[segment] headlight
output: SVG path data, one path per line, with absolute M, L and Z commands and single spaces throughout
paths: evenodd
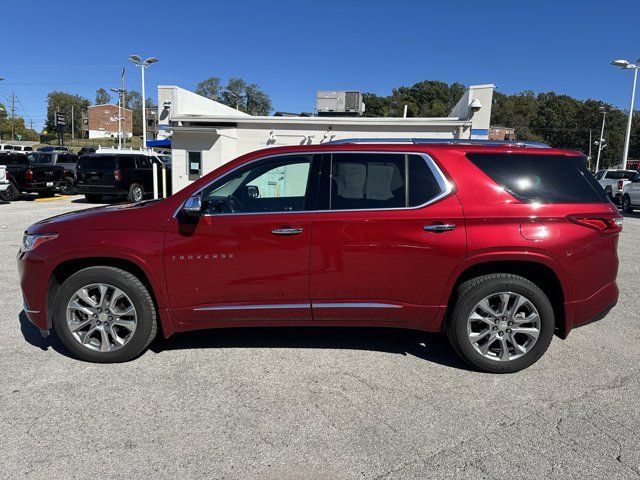
M 56 239 L 58 236 L 58 234 L 54 234 L 24 234 L 21 248 L 22 252 L 28 252 L 34 250 L 39 245 L 48 241 Z

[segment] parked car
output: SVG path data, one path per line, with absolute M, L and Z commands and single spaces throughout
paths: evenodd
M 606 194 L 613 203 L 620 203 L 621 198 L 624 185 L 630 182 L 631 178 L 636 177 L 637 172 L 633 170 L 613 169 L 601 170 L 597 172 L 595 178 L 605 190 Z
M 25 154 L 33 151 L 33 147 L 32 146 L 18 145 L 12 145 L 14 153 L 21 153 Z
M 65 146 L 43 146 L 38 149 L 38 151 L 42 152 L 61 151 L 69 151 L 69 148 Z
M 9 188 L 9 181 L 7 178 L 6 170 L 6 166 L 2 165 L 0 165 L 0 194 Z
M 59 188 L 62 194 L 71 195 L 76 193 L 75 185 L 76 181 L 76 169 L 78 160 L 78 156 L 72 152 L 58 151 L 53 151 L 45 152 L 40 151 L 36 152 L 31 152 L 26 155 L 31 164 L 44 165 L 58 165 L 64 167 L 64 181 Z
M 77 154 L 79 157 L 84 155 L 96 153 L 96 148 L 92 147 L 82 147 L 78 152 Z
M 83 156 L 78 159 L 76 189 L 78 193 L 84 194 L 88 202 L 98 202 L 106 195 L 112 195 L 125 198 L 130 202 L 139 202 L 153 193 L 153 163 L 158 164 L 159 190 L 161 190 L 161 169 L 162 163 L 157 156 L 131 151 L 127 151 L 108 153 L 101 153 L 100 149 L 96 154 Z M 170 170 L 167 174 L 167 188 L 170 193 Z
M 640 210 L 640 171 L 638 171 L 634 177 L 632 177 L 630 181 L 624 185 L 622 195 L 621 204 L 622 208 L 625 213 L 632 213 L 636 208 Z
M 21 193 L 37 193 L 41 196 L 46 197 L 55 195 L 56 191 L 64 182 L 64 171 L 63 167 L 54 165 L 32 165 L 29 161 L 26 155 L 5 153 L 0 155 L 0 165 L 6 165 L 7 176 L 10 183 L 8 188 L 0 193 L 1 200 L 9 201 L 18 199 Z
M 555 333 L 564 339 L 573 328 L 603 317 L 618 301 L 616 248 L 622 217 L 584 166 L 585 157 L 578 152 L 513 145 L 420 143 L 347 143 L 272 148 L 248 154 L 220 167 L 167 199 L 106 207 L 70 213 L 36 223 L 26 230 L 18 261 L 27 317 L 46 335 L 52 328 L 70 352 L 82 359 L 101 363 L 131 360 L 145 350 L 158 331 L 168 337 L 174 332 L 214 327 L 308 325 L 400 327 L 445 333 L 458 353 L 476 369 L 501 373 L 518 371 L 540 359 Z M 88 159 L 111 166 L 122 158 L 102 156 Z

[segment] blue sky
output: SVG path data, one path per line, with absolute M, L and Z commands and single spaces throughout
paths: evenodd
M 155 97 L 157 84 L 176 84 L 190 90 L 208 76 L 218 76 L 225 80 L 234 75 L 261 86 L 271 97 L 276 110 L 305 111 L 313 110 L 316 89 L 353 89 L 387 95 L 395 87 L 429 79 L 468 84 L 493 82 L 504 94 L 528 90 L 537 92 L 553 90 L 580 98 L 598 98 L 622 108 L 628 108 L 632 74 L 608 65 L 615 58 L 634 60 L 640 56 L 640 1 L 542 1 L 534 2 L 502 1 L 330 1 L 197 1 L 96 0 L 46 2 L 27 0 L 5 0 L 0 7 L 4 42 L 0 57 L 0 102 L 5 103 L 13 91 L 19 99 L 16 111 L 40 129 L 45 116 L 47 92 L 57 89 L 80 94 L 94 100 L 96 88 L 118 86 L 121 66 L 127 66 L 127 88 L 140 89 L 140 72 L 125 60 L 130 53 L 157 57 L 161 60 L 147 71 L 147 92 Z

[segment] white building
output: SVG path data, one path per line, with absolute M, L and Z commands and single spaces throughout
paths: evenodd
M 225 163 L 245 153 L 264 148 L 287 145 L 313 145 L 346 138 L 483 138 L 488 138 L 494 84 L 470 86 L 453 109 L 449 117 L 435 118 L 348 117 L 304 116 L 296 117 L 252 116 L 176 86 L 158 86 L 158 105 L 159 139 L 171 139 L 172 155 L 172 183 L 174 192 Z

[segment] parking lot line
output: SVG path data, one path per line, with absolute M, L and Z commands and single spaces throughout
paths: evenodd
M 38 202 L 48 202 L 57 201 L 69 198 L 71 197 L 68 195 L 62 195 L 60 196 L 37 198 L 33 201 Z

